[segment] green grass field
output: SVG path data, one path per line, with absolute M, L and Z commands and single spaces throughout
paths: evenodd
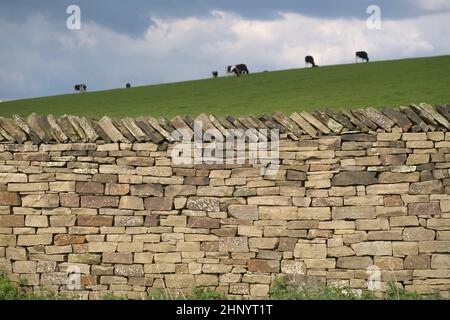
M 32 112 L 57 115 L 72 114 L 95 117 L 99 117 L 106 114 L 114 117 L 148 115 L 156 116 L 163 115 L 169 117 L 180 114 L 189 114 L 194 116 L 204 112 L 217 115 L 237 115 L 271 113 L 275 111 L 291 112 L 316 109 L 333 108 L 398 106 L 413 103 L 427 102 L 432 104 L 443 103 L 450 103 L 450 56 L 433 57 L 330 66 L 311 69 L 297 69 L 253 74 L 239 78 L 229 77 L 138 87 L 130 89 L 120 89 L 79 94 L 72 94 L 0 103 L 0 116 L 10 116 L 15 113 L 25 116 Z

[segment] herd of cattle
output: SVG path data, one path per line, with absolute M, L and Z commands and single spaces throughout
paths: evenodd
M 238 77 L 242 75 L 246 75 L 249 74 L 249 70 L 246 64 L 239 64 L 235 65 L 231 65 L 226 67 L 226 75 L 234 75 Z M 369 57 L 367 52 L 363 51 L 357 51 L 355 57 L 355 61 L 361 60 L 369 62 Z M 320 67 L 316 64 L 313 56 L 309 55 L 305 57 L 305 67 Z M 85 92 L 87 90 L 87 86 L 84 84 L 76 84 L 75 87 L 75 91 L 81 92 Z M 219 75 L 219 71 L 213 71 L 212 74 L 213 78 L 217 78 Z M 127 83 L 125 88 L 131 88 L 131 84 Z

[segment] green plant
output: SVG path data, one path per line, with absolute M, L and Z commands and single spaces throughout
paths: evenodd
M 190 300 L 225 300 L 225 296 L 221 293 L 216 291 L 209 288 L 199 287 L 193 289 L 192 294 L 187 298 Z
M 34 293 L 31 288 L 26 288 L 26 280 L 22 278 L 19 278 L 18 282 L 13 282 L 7 277 L 5 273 L 0 272 L 0 300 L 65 300 L 69 298 L 64 295 L 57 295 L 53 290 L 44 287 L 40 289 L 41 293 L 39 294 Z
M 416 292 L 411 292 L 407 291 L 396 283 L 394 282 L 389 282 L 387 288 L 385 296 L 386 301 L 387 300 L 421 300 L 425 298 L 418 293 Z
M 223 300 L 227 298 L 221 293 L 206 287 L 197 287 L 192 290 L 191 294 L 184 295 L 182 294 L 170 294 L 161 288 L 156 289 L 148 295 L 148 300 Z

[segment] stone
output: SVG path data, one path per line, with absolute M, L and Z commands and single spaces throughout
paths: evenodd
M 403 237 L 405 241 L 419 241 L 434 240 L 435 238 L 435 231 L 426 229 L 423 227 L 413 227 L 411 228 L 405 228 L 403 232 Z
M 294 257 L 305 259 L 303 258 L 314 259 L 325 259 L 327 255 L 327 253 L 326 244 L 306 243 L 297 243 L 294 250 Z
M 298 274 L 296 275 L 306 274 L 306 267 L 304 263 L 304 262 L 296 260 L 282 260 L 281 263 L 281 273 L 286 274 Z
M 105 216 L 97 216 L 83 215 L 79 215 L 77 218 L 77 225 L 80 226 L 96 226 L 100 227 L 105 226 L 112 226 L 113 222 L 113 217 Z
M 27 175 L 22 173 L 0 173 L 0 183 L 4 183 L 21 182 L 28 182 Z
M 418 226 L 419 224 L 418 218 L 415 216 L 401 216 L 399 217 L 391 217 L 389 220 L 390 227 L 403 227 Z
M 429 269 L 430 267 L 430 255 L 410 255 L 405 258 L 404 263 L 404 268 L 407 269 L 411 269 L 415 270 L 420 269 Z
M 140 277 L 144 276 L 144 272 L 143 267 L 142 265 L 132 265 L 116 264 L 114 268 L 114 274 L 118 276 L 133 277 Z
M 27 260 L 27 253 L 25 249 L 26 248 L 21 248 L 7 247 L 6 250 L 6 257 L 7 259 L 16 260 Z
M 35 261 L 15 261 L 13 265 L 13 272 L 16 273 L 22 274 L 27 273 L 29 274 L 36 273 L 37 267 L 37 262 Z
M 53 236 L 50 234 L 42 234 L 38 235 L 19 235 L 18 237 L 17 244 L 20 246 L 28 246 L 43 245 L 47 245 L 51 244 L 53 240 Z
M 117 248 L 117 243 L 113 242 L 91 242 L 89 243 L 88 244 L 88 252 L 101 253 L 111 252 L 115 252 Z
M 422 253 L 450 253 L 450 241 L 421 241 L 423 242 L 419 242 L 419 252 Z
M 173 252 L 171 253 L 155 253 L 154 256 L 154 262 L 157 263 L 180 263 L 181 261 L 181 253 L 179 252 Z
M 122 264 L 132 264 L 133 262 L 133 254 L 129 253 L 124 253 L 108 252 L 104 252 L 102 256 L 102 261 L 103 263 Z
M 249 251 L 248 242 L 248 238 L 246 237 L 223 237 L 219 239 L 219 252 L 247 252 Z
M 391 183 L 412 182 L 418 182 L 420 178 L 420 174 L 419 172 L 407 173 L 399 173 L 385 172 L 381 172 L 378 178 L 380 183 Z
M 356 230 L 364 230 L 368 231 L 377 230 L 388 230 L 389 228 L 389 221 L 385 219 L 360 219 L 356 220 Z
M 87 238 L 83 235 L 63 234 L 59 234 L 57 235 L 56 235 L 54 240 L 54 244 L 58 246 L 62 246 L 76 244 L 81 244 L 85 242 Z
M 106 208 L 110 207 L 113 208 L 117 208 L 119 204 L 119 197 L 113 196 L 81 196 L 81 207 L 90 208 Z
M 130 194 L 134 196 L 143 197 L 147 197 L 151 196 L 156 197 L 162 197 L 163 195 L 164 190 L 162 185 L 158 184 L 142 184 L 138 185 L 131 185 L 130 188 Z
M 299 207 L 298 210 L 298 215 L 297 219 L 300 220 L 330 220 L 331 216 L 331 213 L 330 208 L 326 207 L 317 207 L 307 208 Z
M 375 176 L 375 172 L 354 172 L 348 171 L 350 172 L 342 172 L 335 175 L 332 180 L 332 186 L 343 186 L 364 185 L 368 185 L 375 184 L 378 182 Z
M 145 209 L 147 210 L 156 211 L 167 211 L 172 209 L 173 202 L 172 198 L 161 197 L 163 198 L 157 197 L 149 197 L 144 200 Z
M 104 186 L 102 183 L 94 182 L 76 182 L 76 193 L 81 194 L 93 194 L 102 195 L 104 192 Z
M 385 166 L 388 165 L 392 165 L 401 166 L 405 164 L 406 163 L 407 155 L 405 154 L 381 154 L 380 156 L 381 164 Z
M 144 217 L 142 216 L 115 216 L 114 219 L 114 226 L 119 227 L 132 227 L 143 226 L 144 222 Z
M 238 219 L 249 220 L 257 220 L 258 218 L 258 207 L 255 205 L 229 205 L 228 207 L 228 211 L 229 215 Z
M 367 195 L 379 195 L 400 194 L 408 194 L 409 190 L 409 183 L 397 183 L 395 184 L 383 184 L 371 185 L 366 187 L 366 191 Z
M 249 241 L 249 245 L 250 249 L 263 249 L 272 250 L 276 248 L 279 242 L 278 238 L 250 238 Z
M 100 127 L 106 134 L 110 139 L 111 141 L 116 142 L 129 142 L 122 134 L 114 125 L 112 120 L 108 117 L 104 116 L 97 122 Z
M 213 229 L 217 229 L 220 228 L 220 219 L 216 219 L 205 217 L 189 217 L 188 223 L 188 227 L 195 228 Z
M 130 191 L 130 185 L 128 184 L 108 183 L 106 183 L 105 188 L 105 195 L 117 196 L 124 195 L 128 194 Z
M 370 257 L 364 256 L 366 257 L 340 257 L 337 259 L 336 266 L 338 268 L 344 269 L 365 270 L 370 266 L 373 265 L 373 261 L 371 257 Z
M 208 198 L 194 197 L 190 197 L 187 201 L 186 207 L 191 210 L 197 210 L 211 212 L 216 212 L 220 211 L 220 204 L 218 199 Z
M 291 205 L 291 201 L 289 197 L 281 196 L 259 196 L 257 197 L 251 197 L 247 199 L 249 205 L 255 205 L 274 206 L 287 206 Z
M 144 203 L 143 199 L 138 197 L 132 196 L 123 196 L 120 198 L 119 209 L 142 210 L 144 210 Z
M 71 263 L 78 263 L 83 264 L 96 265 L 101 263 L 101 255 L 99 254 L 82 253 L 80 254 L 69 254 L 68 257 L 68 262 Z M 67 278 L 67 274 L 65 274 L 66 276 Z
M 21 227 L 25 226 L 24 220 L 24 216 L 20 215 L 0 215 L 0 227 Z
M 282 220 L 296 220 L 298 217 L 298 210 L 296 207 L 292 206 L 283 207 L 281 206 L 260 206 L 258 210 L 259 212 L 259 219 Z
M 436 215 L 440 215 L 441 213 L 440 207 L 438 202 L 432 202 L 428 203 L 412 203 L 408 204 L 408 214 L 411 215 L 417 215 L 421 216 L 422 215 L 431 216 Z
M 403 268 L 403 259 L 396 257 L 375 257 L 374 260 L 374 265 L 378 267 L 383 270 L 402 270 Z
M 392 245 L 393 250 L 393 254 L 397 256 L 398 255 L 402 256 L 409 255 L 418 255 L 418 243 L 416 242 L 393 242 Z
M 250 259 L 248 262 L 248 271 L 253 272 L 269 273 L 274 272 L 279 272 L 280 268 L 280 264 L 279 261 L 272 260 L 268 260 Z
M 411 183 L 409 190 L 409 193 L 413 195 L 424 194 L 435 194 L 444 193 L 444 191 L 442 183 L 440 180 L 432 180 L 430 181 Z
M 20 204 L 20 198 L 19 193 L 15 192 L 8 192 L 0 191 L 0 206 L 19 206 Z M 8 186 L 9 189 L 11 184 L 11 182 Z
M 375 207 L 371 206 L 346 206 L 342 207 L 334 207 L 332 213 L 333 219 L 353 219 L 351 220 L 360 219 L 372 219 L 376 218 L 376 214 Z
M 48 227 L 49 225 L 47 216 L 41 216 L 28 215 L 25 219 L 25 226 L 29 227 L 44 228 Z M 1 225 L 1 215 L 0 217 L 0 227 Z
M 166 219 L 162 219 L 161 218 L 160 223 L 163 227 L 164 225 L 169 226 L 183 227 L 186 226 L 187 222 L 187 217 L 185 216 L 177 216 L 169 215 Z
M 332 247 L 327 249 L 327 256 L 330 257 L 342 257 L 351 256 L 355 255 L 354 251 L 349 247 L 345 246 L 340 246 L 338 247 Z
M 450 269 L 450 255 L 437 254 L 433 254 L 431 258 L 431 268 L 434 269 Z M 429 266 L 430 265 L 426 266 L 429 267 Z
M 39 194 L 37 195 L 31 195 L 23 196 L 22 199 L 22 206 L 24 207 L 39 208 L 55 208 L 59 206 L 59 198 L 58 194 Z
M 362 256 L 366 255 L 373 256 L 392 255 L 392 246 L 391 242 L 383 241 L 374 241 L 372 242 L 367 242 L 352 244 L 351 247 L 355 252 L 356 256 Z
M 176 289 L 183 288 L 193 288 L 195 285 L 195 280 L 193 275 L 187 274 L 171 274 L 165 276 L 165 281 L 167 288 L 172 288 Z
M 150 252 L 140 252 L 138 253 L 134 253 L 134 263 L 136 263 L 149 264 L 153 262 L 153 258 L 154 254 Z
M 407 159 L 406 164 L 407 165 L 415 165 L 426 164 L 430 162 L 430 155 L 428 154 L 410 154 Z
M 16 244 L 16 236 L 14 235 L 8 235 L 0 234 L 0 246 L 15 246 Z

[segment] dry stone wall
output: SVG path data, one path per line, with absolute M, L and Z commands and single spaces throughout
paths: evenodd
M 113 120 L 106 117 L 99 121 L 69 116 L 60 118 L 32 115 L 28 118 L 0 119 L 0 234 L 0 266 L 12 279 L 24 278 L 32 288 L 50 287 L 61 292 L 92 299 L 99 298 L 108 293 L 140 298 L 157 287 L 176 293 L 187 292 L 195 286 L 208 286 L 231 296 L 265 298 L 274 279 L 280 276 L 292 282 L 338 284 L 357 289 L 366 288 L 370 280 L 381 280 L 378 291 L 383 291 L 389 281 L 396 281 L 408 289 L 422 293 L 437 292 L 446 296 L 450 287 L 450 140 L 448 107 L 422 105 L 381 111 L 370 109 L 339 112 L 296 113 L 290 117 L 277 113 L 270 117 L 218 118 L 202 115 L 203 121 L 218 129 L 260 127 L 280 129 L 280 168 L 275 176 L 262 176 L 259 166 L 228 164 L 174 165 L 170 151 L 176 142 L 170 135 L 177 128 L 193 128 L 189 117 L 177 117 L 173 120 L 146 118 Z M 80 274 L 80 287 L 68 288 L 69 273 L 75 266 Z

